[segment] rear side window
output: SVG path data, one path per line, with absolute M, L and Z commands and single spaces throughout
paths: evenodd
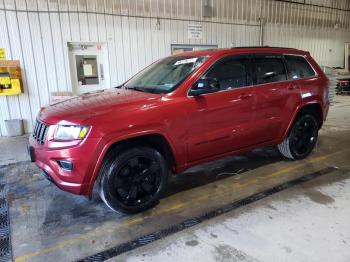
M 211 69 L 210 69 L 206 75 L 208 77 L 217 79 L 220 85 L 220 90 L 224 90 L 231 89 L 248 86 L 248 79 L 247 81 L 248 73 L 248 59 L 243 57 L 232 57 L 225 59 L 217 64 Z
M 301 56 L 285 55 L 285 59 L 288 72 L 289 79 L 301 79 L 310 77 L 315 76 L 315 72 L 314 71 L 310 65 L 306 60 L 305 58 Z
M 254 65 L 255 71 L 256 80 L 256 84 L 263 84 L 267 83 L 278 82 L 287 80 L 287 78 L 284 63 L 282 58 L 283 57 L 279 56 L 260 55 L 255 57 Z

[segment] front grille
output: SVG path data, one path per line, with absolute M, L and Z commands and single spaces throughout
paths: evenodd
M 33 137 L 38 143 L 43 144 L 45 143 L 46 136 L 49 128 L 49 126 L 37 120 L 35 125 L 34 130 L 32 135 Z

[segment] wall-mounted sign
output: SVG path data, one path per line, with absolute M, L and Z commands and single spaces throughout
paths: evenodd
M 5 49 L 4 48 L 0 48 L 0 60 L 6 60 L 6 56 Z
M 200 24 L 188 24 L 188 38 L 191 39 L 202 39 L 203 37 L 203 26 Z

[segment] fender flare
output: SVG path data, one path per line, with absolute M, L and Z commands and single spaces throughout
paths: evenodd
M 109 149 L 115 144 L 119 142 L 125 141 L 129 139 L 136 138 L 148 135 L 159 135 L 163 137 L 167 142 L 174 157 L 174 160 L 176 164 L 177 155 L 176 150 L 171 140 L 171 139 L 162 132 L 159 130 L 146 130 L 148 131 L 143 131 L 131 133 L 128 134 L 123 136 L 117 136 L 112 138 L 107 141 L 105 139 L 101 139 L 106 142 L 104 142 L 103 148 L 94 166 L 93 171 L 87 186 L 87 195 L 88 195 L 92 196 L 93 188 L 97 177 L 101 167 L 104 159 Z
M 291 121 L 290 120 L 287 127 L 284 131 L 283 130 L 281 142 L 286 137 L 290 130 L 299 113 L 301 112 L 301 110 L 307 106 L 314 105 L 318 105 L 321 110 L 320 114 L 321 118 L 321 122 L 323 123 L 324 119 L 323 110 L 324 110 L 320 101 L 316 100 L 313 100 L 302 104 L 297 107 L 292 116 Z

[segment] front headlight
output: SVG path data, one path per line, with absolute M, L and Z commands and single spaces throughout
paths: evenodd
M 80 140 L 86 137 L 87 134 L 89 130 L 89 127 L 85 126 L 73 125 L 58 125 L 54 135 L 54 139 L 57 140 L 63 140 L 67 141 L 72 140 Z

